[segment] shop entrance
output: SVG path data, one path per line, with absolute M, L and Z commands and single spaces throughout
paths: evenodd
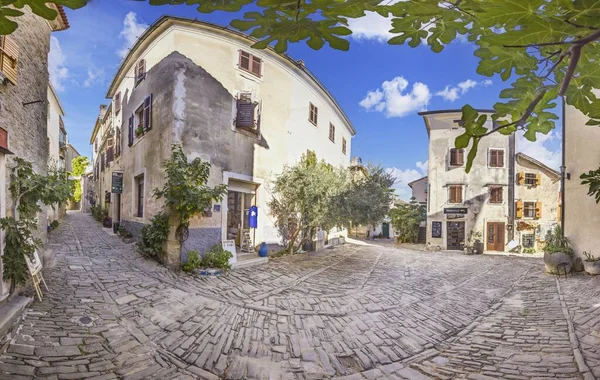
M 249 228 L 249 208 L 256 205 L 256 194 L 254 185 L 244 184 L 244 186 L 236 186 L 230 183 L 229 187 L 228 196 L 227 225 L 227 240 L 235 240 L 236 247 L 247 248 L 244 246 L 254 247 L 254 231 Z

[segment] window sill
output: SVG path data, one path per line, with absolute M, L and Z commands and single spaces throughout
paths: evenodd
M 147 132 L 140 136 L 142 137 L 137 137 L 135 138 L 133 144 L 129 147 L 131 148 L 135 146 L 142 140 L 146 137 L 149 132 L 149 131 Z
M 239 128 L 234 125 L 233 127 L 233 131 L 255 139 L 260 140 L 262 139 L 262 134 L 257 130 L 258 133 L 253 132 L 253 131 L 242 128 Z
M 240 75 L 241 75 L 245 78 L 256 82 L 263 82 L 264 80 L 264 75 L 258 76 L 250 71 L 242 68 L 238 65 L 237 65 L 236 69 Z
M 313 122 L 312 120 L 308 119 L 309 123 L 313 125 L 314 127 L 318 129 L 318 124 Z

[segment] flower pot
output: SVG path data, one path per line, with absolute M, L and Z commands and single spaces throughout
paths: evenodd
M 259 251 L 258 252 L 260 257 L 267 257 L 268 253 L 268 250 L 265 242 L 263 242 L 260 247 Z
M 484 245 L 479 239 L 475 240 L 474 249 L 475 247 L 475 253 L 478 254 L 483 254 L 484 249 Z
M 566 273 L 570 273 L 572 265 L 571 260 L 571 256 L 566 253 L 560 252 L 551 253 L 545 252 L 544 255 L 544 261 L 547 273 L 553 274 L 564 274 L 566 268 Z M 563 264 L 565 269 L 561 266 L 559 273 L 558 265 Z
M 585 272 L 592 275 L 600 275 L 600 261 L 583 261 L 583 264 Z

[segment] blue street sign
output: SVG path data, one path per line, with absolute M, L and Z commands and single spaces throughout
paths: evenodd
M 258 209 L 256 206 L 252 206 L 249 210 L 248 223 L 250 228 L 257 228 L 258 224 Z

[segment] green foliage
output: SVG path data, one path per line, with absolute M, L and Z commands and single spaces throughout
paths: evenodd
M 0 227 L 5 232 L 4 249 L 4 255 L 2 256 L 3 272 L 3 281 L 12 281 L 13 285 L 26 283 L 28 270 L 25 260 L 25 256 L 32 258 L 35 251 L 43 245 L 41 240 L 33 235 L 33 231 L 35 231 L 37 227 L 35 220 L 29 219 L 18 221 L 11 217 L 0 218 Z
M 48 20 L 54 20 L 58 15 L 58 13 L 46 4 L 51 3 L 59 5 L 63 5 L 72 9 L 77 9 L 82 7 L 87 4 L 88 0 L 11 0 L 2 0 L 0 3 L 0 35 L 5 35 L 10 34 L 15 31 L 18 25 L 13 19 L 24 14 L 20 9 L 27 5 L 36 15 Z
M 50 223 L 49 228 L 50 226 L 50 230 L 54 230 L 54 229 L 58 228 L 58 227 L 60 224 L 58 220 L 54 220 Z
M 517 246 L 509 250 L 510 253 L 521 253 L 522 249 L 522 246 L 521 245 L 517 245 Z
M 118 235 L 125 239 L 129 239 L 133 238 L 133 234 L 129 231 L 127 230 L 123 224 L 119 224 L 117 231 Z
M 164 254 L 164 243 L 167 241 L 169 233 L 169 216 L 164 213 L 158 213 L 151 219 L 151 223 L 142 227 L 141 234 L 142 239 L 141 246 L 142 251 L 149 256 L 156 259 L 161 260 Z
M 200 253 L 196 250 L 190 250 L 192 251 L 188 251 L 188 260 L 184 265 L 183 263 L 182 269 L 186 272 L 190 273 L 194 272 L 199 268 L 202 266 L 202 259 L 199 254 Z
M 525 248 L 523 249 L 523 253 L 531 254 L 536 253 L 536 249 L 532 247 L 530 248 Z
M 89 165 L 89 159 L 85 156 L 78 156 L 72 160 L 72 170 L 71 174 L 75 177 L 81 177 L 85 172 Z
M 583 181 L 580 183 L 583 185 L 588 185 L 589 187 L 588 191 L 588 195 L 595 197 L 596 203 L 600 203 L 600 168 L 596 169 L 587 173 L 583 173 L 580 177 Z
M 544 248 L 544 252 L 552 254 L 553 253 L 565 253 L 569 255 L 573 255 L 573 250 L 570 246 L 570 241 L 564 234 L 560 225 L 556 225 L 555 227 L 547 232 L 545 239 L 546 243 Z
M 103 222 L 104 220 L 108 215 L 108 209 L 104 208 L 100 206 L 91 206 L 90 209 L 91 213 L 95 220 L 99 222 Z
M 293 166 L 285 166 L 282 172 L 276 176 L 272 184 L 273 197 L 268 203 L 270 211 L 275 219 L 275 223 L 290 253 L 296 252 L 299 247 L 304 243 L 311 240 L 319 227 L 328 230 L 337 225 L 341 225 L 340 215 L 335 208 L 333 199 L 343 192 L 347 182 L 347 173 L 342 169 L 335 168 L 323 161 L 317 161 L 315 157 L 309 157 L 303 156 L 300 162 Z
M 171 151 L 171 158 L 164 163 L 163 167 L 165 168 L 167 181 L 162 189 L 154 189 L 154 197 L 157 199 L 165 198 L 165 208 L 180 216 L 183 225 L 185 224 L 194 216 L 201 213 L 212 206 L 213 202 L 220 201 L 227 192 L 227 185 L 218 185 L 213 188 L 207 186 L 211 167 L 210 163 L 197 158 L 189 162 L 180 145 L 173 145 Z
M 205 268 L 210 268 L 221 269 L 227 272 L 231 267 L 228 261 L 233 257 L 230 251 L 224 250 L 221 244 L 216 244 L 211 247 L 211 249 L 203 254 L 201 266 Z
M 392 224 L 399 243 L 416 243 L 418 239 L 419 226 L 422 221 L 426 220 L 425 208 L 426 207 L 416 202 L 413 197 L 410 203 L 398 205 L 390 211 L 391 224 Z

